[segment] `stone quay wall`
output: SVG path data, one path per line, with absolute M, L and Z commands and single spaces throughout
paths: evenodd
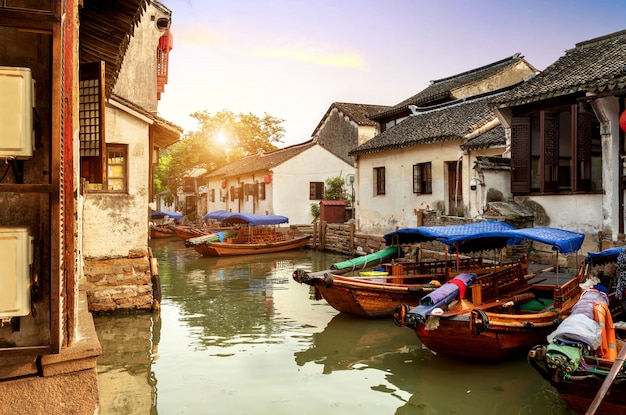
M 151 267 L 151 260 L 149 252 L 130 252 L 127 257 L 104 258 L 85 258 L 83 270 L 85 280 L 84 286 L 90 312 L 105 312 L 119 310 L 151 310 L 155 305 L 155 291 L 153 287 L 153 277 L 154 271 Z M 160 287 L 154 287 L 159 288 L 156 292 L 160 292 Z

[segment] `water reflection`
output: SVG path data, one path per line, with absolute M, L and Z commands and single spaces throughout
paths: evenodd
M 158 346 L 161 330 L 161 323 L 159 313 L 148 315 L 144 314 L 134 315 L 126 314 L 113 316 L 109 315 L 94 316 L 94 323 L 101 345 L 103 353 L 98 359 L 98 378 L 101 410 L 101 414 L 114 415 L 141 414 L 156 414 L 156 399 L 157 381 L 152 365 L 158 358 Z
M 480 364 L 436 356 L 422 346 L 410 329 L 396 327 L 390 319 L 366 320 L 339 314 L 323 301 L 315 301 L 312 287 L 294 282 L 290 275 L 295 268 L 321 270 L 346 257 L 309 250 L 241 258 L 203 258 L 180 242 L 157 240 L 152 243 L 153 253 L 158 257 L 163 296 L 161 312 L 154 314 L 95 316 L 95 323 L 104 351 L 98 363 L 102 413 L 107 414 L 302 414 L 416 415 L 421 414 L 569 414 L 560 398 L 522 359 L 501 364 Z

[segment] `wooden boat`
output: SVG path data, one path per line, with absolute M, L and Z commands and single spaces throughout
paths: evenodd
M 201 227 L 189 225 L 185 225 L 169 224 L 170 227 L 175 234 L 177 236 L 184 241 L 188 239 L 200 236 L 207 235 L 211 234 L 220 228 L 214 227 L 209 228 L 207 227 Z
M 497 264 L 486 264 L 482 258 L 462 258 L 458 256 L 454 259 L 435 261 L 402 261 L 382 264 L 382 270 L 389 276 L 364 275 L 351 277 L 338 275 L 350 269 L 351 261 L 345 261 L 346 266 L 332 265 L 330 270 L 313 272 L 296 269 L 293 274 L 294 280 L 315 287 L 315 298 L 319 300 L 323 298 L 334 308 L 341 312 L 367 318 L 383 318 L 392 316 L 398 305 L 403 303 L 417 305 L 420 298 L 436 288 L 459 272 L 474 272 L 478 274 L 488 273 L 497 268 Z M 385 235 L 387 245 L 393 245 L 385 250 L 397 249 L 400 257 L 400 244 L 437 240 L 452 236 L 481 234 L 488 231 L 503 231 L 515 228 L 503 222 L 484 221 L 460 226 L 405 228 Z M 528 263 L 525 257 L 517 261 L 524 270 L 528 271 Z M 508 242 L 510 238 L 502 238 L 502 242 Z M 505 264 L 504 268 L 514 264 Z
M 177 236 L 172 229 L 167 225 L 150 224 L 150 235 L 151 239 L 172 238 Z
M 223 217 L 222 222 L 223 226 L 237 226 L 236 235 L 217 241 L 206 241 L 193 245 L 194 249 L 204 256 L 228 256 L 272 253 L 303 248 L 309 243 L 310 236 L 296 236 L 291 232 L 278 232 L 274 225 L 288 222 L 288 217 L 277 215 L 267 215 L 231 213 Z
M 618 366 L 623 365 L 626 351 L 624 344 L 626 337 L 626 325 L 622 322 L 626 316 L 622 304 L 611 294 L 600 294 L 590 289 L 584 293 L 569 317 L 556 329 L 528 352 L 528 362 L 560 395 L 570 408 L 579 413 L 595 414 L 626 414 L 626 371 Z M 622 247 L 596 252 L 590 252 L 585 264 L 590 267 L 597 265 L 599 261 L 615 261 Z M 600 313 L 598 309 L 607 309 L 602 303 L 607 304 L 609 313 Z M 604 285 L 599 278 L 591 283 L 600 283 L 600 293 Z
M 490 272 L 494 267 L 484 267 L 481 259 L 471 258 L 462 258 L 458 264 L 453 260 L 435 261 L 419 263 L 397 263 L 393 265 L 393 270 L 396 275 L 351 277 L 334 274 L 330 272 L 316 273 L 308 273 L 298 269 L 294 271 L 293 276 L 295 281 L 315 287 L 315 296 L 317 300 L 324 299 L 337 311 L 365 318 L 382 318 L 391 317 L 398 306 L 403 303 L 417 305 L 420 298 L 428 293 L 433 291 L 448 279 L 453 265 L 455 270 L 465 270 L 480 273 Z M 527 259 L 515 263 L 527 270 L 528 266 Z M 515 264 L 507 264 L 500 267 L 509 267 Z
M 176 235 L 169 225 L 169 224 L 164 221 L 174 219 L 174 220 L 182 218 L 182 214 L 178 212 L 168 212 L 156 211 L 151 213 L 150 232 L 150 238 L 153 239 L 168 238 L 175 237 Z
M 423 344 L 435 353 L 461 357 L 497 361 L 513 357 L 527 352 L 531 346 L 541 342 L 571 311 L 581 294 L 580 285 L 585 278 L 582 265 L 573 278 L 556 275 L 556 282 L 547 282 L 545 276 L 526 275 L 521 268 L 508 268 L 480 276 L 468 273 L 460 274 L 437 289 L 421 298 L 418 306 L 412 307 L 408 304 L 400 305 L 394 314 L 396 324 L 412 329 Z M 529 239 L 551 244 L 556 251 L 567 253 L 576 252 L 580 247 L 584 238 L 583 234 L 552 228 L 529 228 L 503 232 L 500 237 L 508 235 L 514 239 Z M 489 238 L 487 234 L 475 238 Z

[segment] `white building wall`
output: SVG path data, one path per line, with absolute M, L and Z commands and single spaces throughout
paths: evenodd
M 290 224 L 307 224 L 312 222 L 314 218 L 311 213 L 310 205 L 314 203 L 319 204 L 320 200 L 309 200 L 309 182 L 325 182 L 328 178 L 341 177 L 347 182 L 346 176 L 355 172 L 353 167 L 317 144 L 316 145 L 274 168 L 272 176 L 273 206 L 275 214 L 288 216 Z
M 104 257 L 127 256 L 130 250 L 147 251 L 148 237 L 149 154 L 148 122 L 107 104 L 106 113 L 106 125 L 107 143 L 128 144 L 127 161 L 127 180 L 128 191 L 124 193 L 85 192 L 83 216 L 83 256 L 88 257 Z
M 409 148 L 370 154 L 360 156 L 357 165 L 357 204 L 356 208 L 357 226 L 362 232 L 371 233 L 386 233 L 402 227 L 414 227 L 417 223 L 417 210 L 434 210 L 445 211 L 448 197 L 446 162 L 454 162 L 459 156 L 459 141 L 450 141 L 422 145 Z M 419 195 L 413 193 L 413 164 L 431 162 L 432 174 L 432 194 Z M 374 170 L 378 167 L 385 167 L 386 182 L 385 187 L 385 195 L 374 196 Z M 467 173 L 463 173 L 464 182 L 468 181 Z

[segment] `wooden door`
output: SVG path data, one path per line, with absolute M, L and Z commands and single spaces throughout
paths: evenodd
M 447 185 L 448 193 L 448 210 L 447 215 L 456 216 L 463 212 L 463 199 L 462 176 L 462 161 L 446 162 L 447 167 L 448 187 Z

